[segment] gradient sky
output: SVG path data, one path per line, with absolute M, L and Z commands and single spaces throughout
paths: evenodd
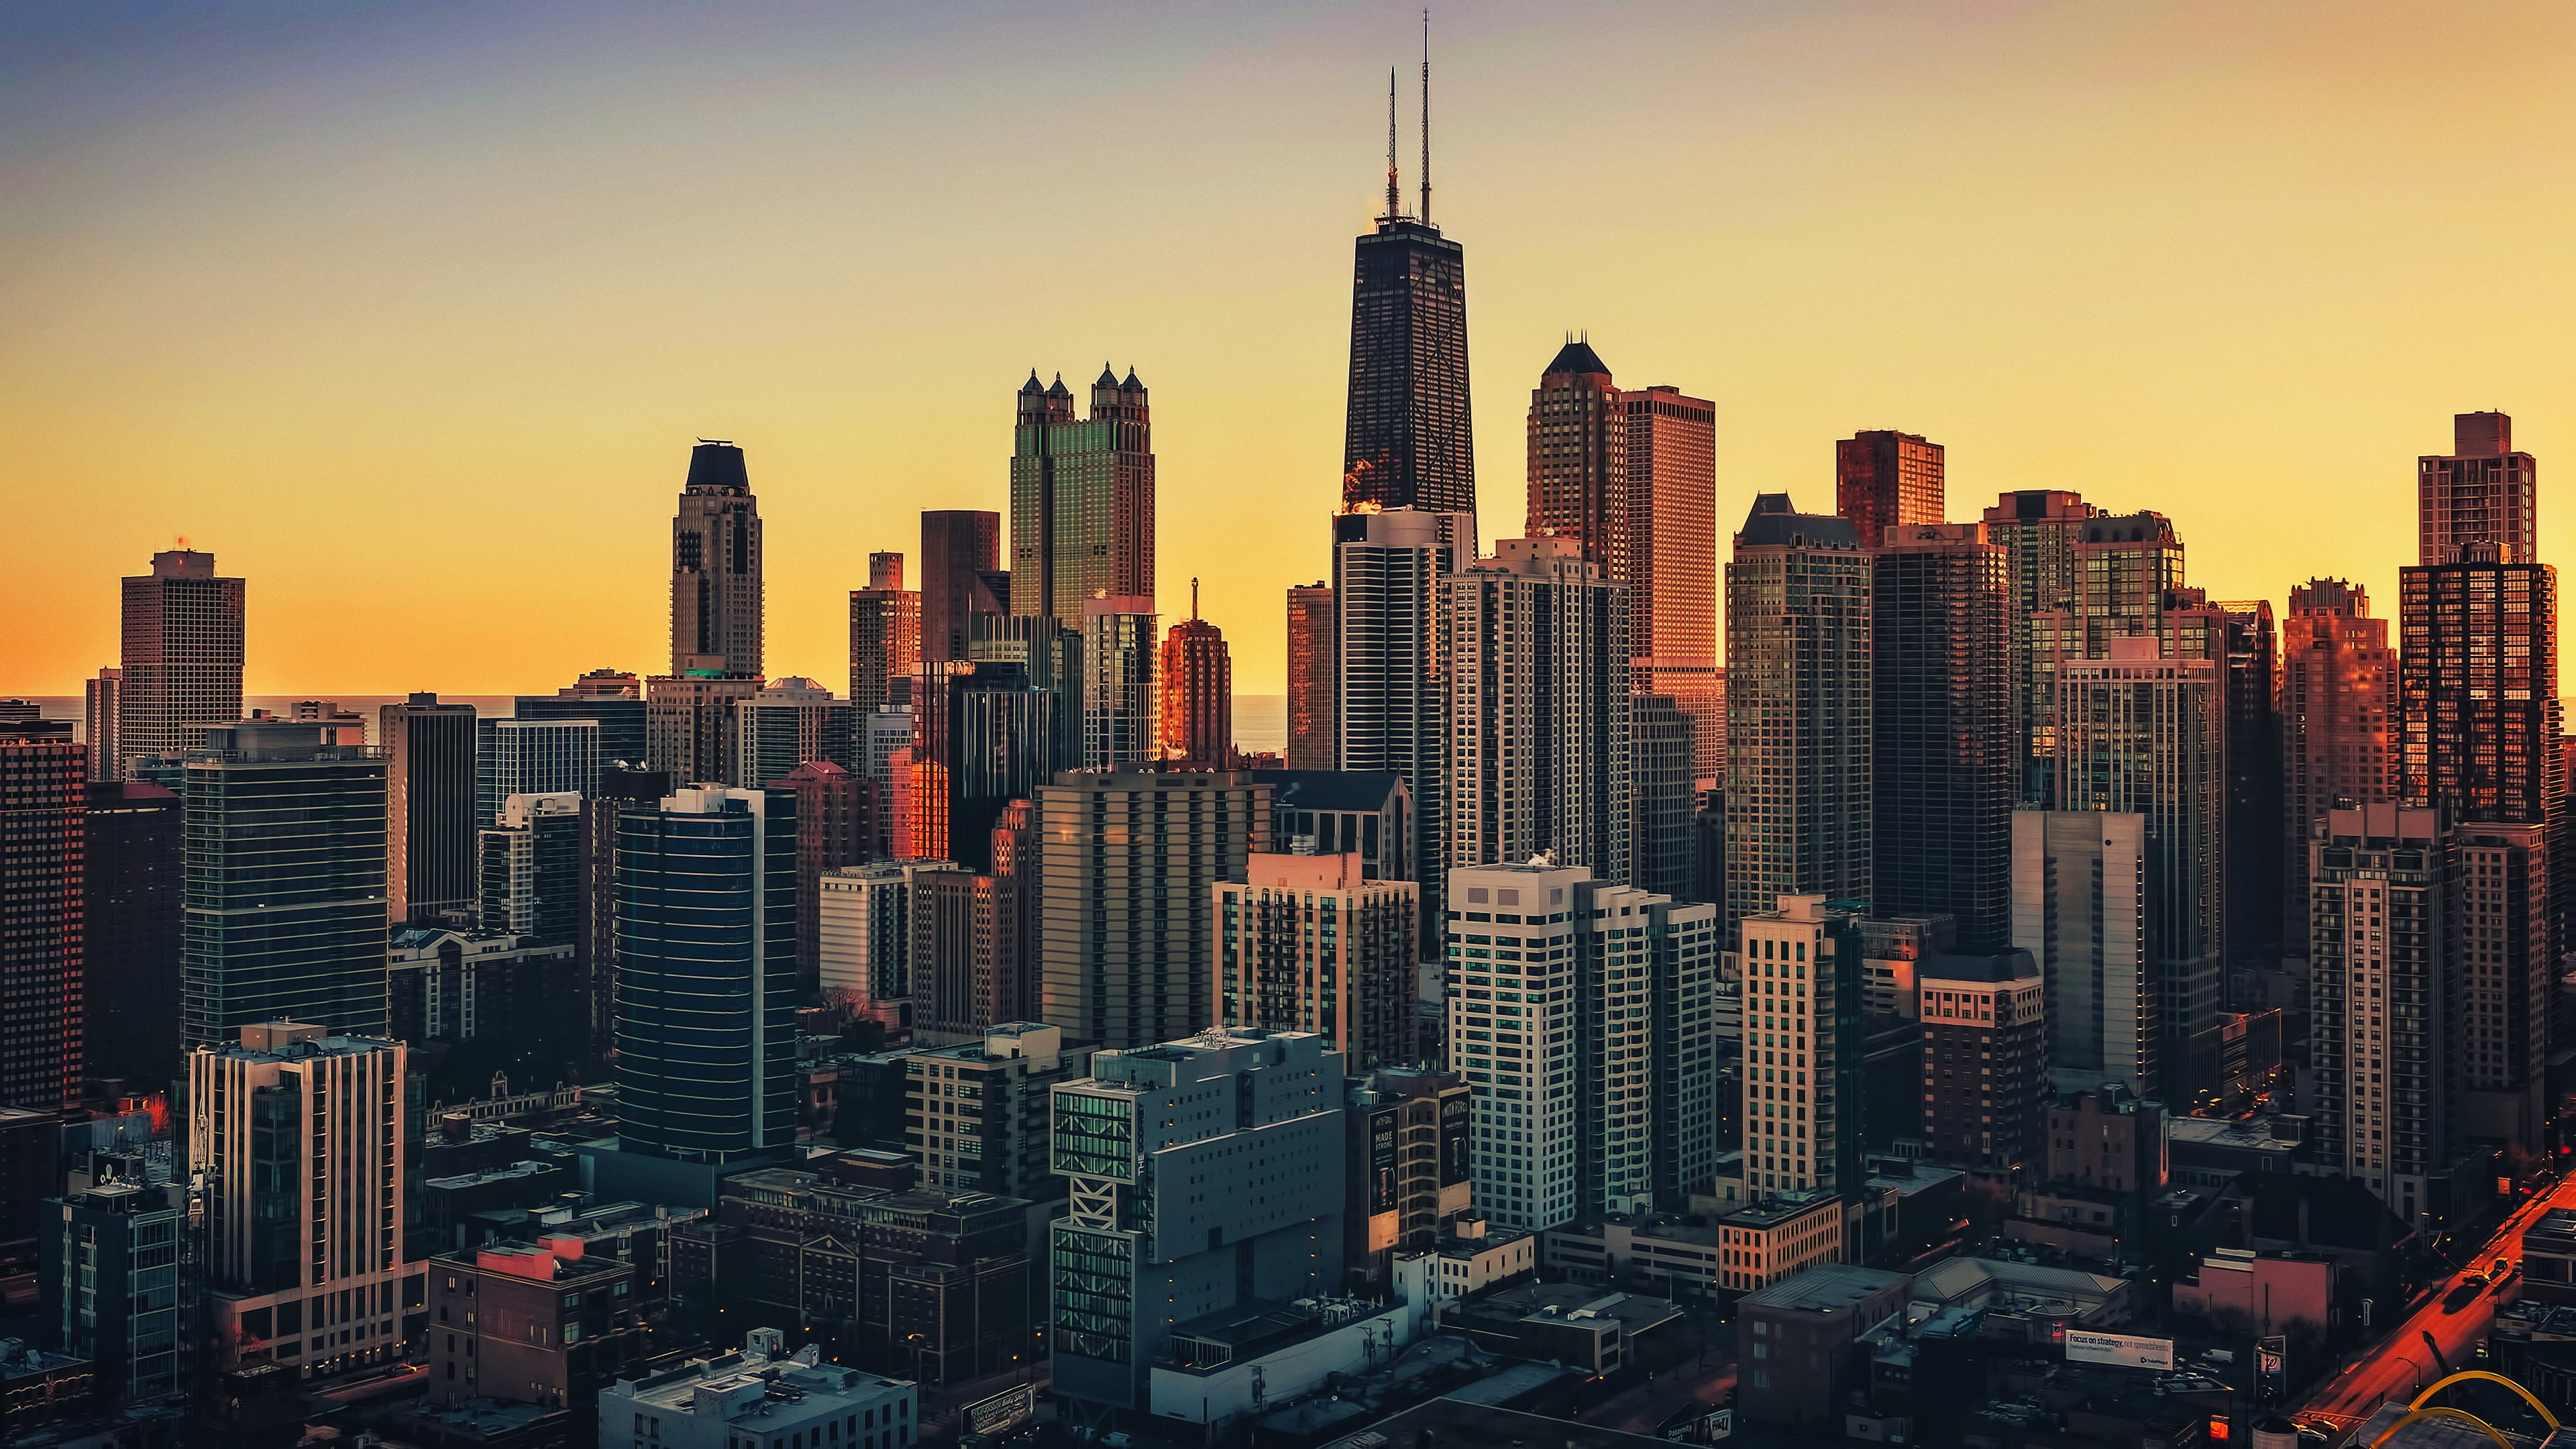
M 22 569 L 0 645 L 0 692 L 64 693 L 116 655 L 115 581 L 182 534 L 250 581 L 250 692 L 545 691 L 594 666 L 654 672 L 667 663 L 667 525 L 692 438 L 740 441 L 768 524 L 769 670 L 846 683 L 845 605 L 872 549 L 916 551 L 919 508 L 1004 508 L 1012 390 L 1032 365 L 1081 386 L 1106 359 L 1151 386 L 1160 474 L 1160 600 L 1177 617 L 1196 573 L 1249 693 L 1281 688 L 1284 586 L 1320 577 L 1340 458 L 1351 241 L 1377 205 L 1386 66 L 1412 63 L 1417 10 L 1401 4 L 603 3 L 30 3 L 0 8 L 0 479 Z M 2545 4 L 1478 3 L 1435 15 L 1435 217 L 1467 250 L 1484 533 L 1519 533 L 1527 391 L 1568 328 L 1583 328 L 1626 386 L 1668 382 L 1716 400 L 1721 532 L 1764 490 L 1829 510 L 1833 438 L 1896 426 L 1947 444 L 1953 519 L 2027 486 L 2169 513 L 2212 595 L 2274 599 L 2311 573 L 2356 576 L 2391 613 L 2396 568 L 2412 561 L 2413 456 L 2447 450 L 2453 411 L 2504 408 L 2549 478 L 2575 466 L 2576 6 Z M 2543 556 L 2576 559 L 2576 509 L 2543 496 Z

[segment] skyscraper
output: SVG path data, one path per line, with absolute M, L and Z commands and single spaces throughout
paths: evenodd
M 1052 387 L 1041 390 L 1034 372 L 1018 394 L 1014 457 L 1011 463 L 1011 614 L 1051 616 L 1067 630 L 1082 630 L 1085 602 L 1099 595 L 1149 597 L 1154 593 L 1155 471 L 1146 388 L 1131 370 L 1123 383 L 1106 367 L 1092 386 L 1088 418 L 1075 418 L 1072 395 L 1059 376 Z
M 2309 838 L 2318 822 L 2341 802 L 2364 805 L 2394 798 L 2397 658 L 2390 646 L 2387 620 L 2371 618 L 2366 590 L 2341 580 L 2315 579 L 2291 589 L 2281 648 L 2285 837 L 2284 930 L 2287 943 L 2302 944 L 2307 937 Z
M 467 907 L 475 900 L 475 831 L 493 821 L 475 813 L 477 765 L 476 711 L 472 705 L 440 703 L 434 693 L 413 693 L 405 702 L 380 705 L 377 738 L 388 757 L 387 916 L 393 922 L 434 921 L 444 911 Z
M 1419 216 L 1402 215 L 1394 155 L 1391 106 L 1387 195 L 1373 231 L 1358 237 L 1355 250 L 1352 337 L 1342 500 L 1345 512 L 1400 508 L 1468 515 L 1476 513 L 1463 249 L 1433 226 L 1429 216 L 1426 85 L 1426 141 Z
M 2419 566 L 2435 566 L 2456 561 L 2469 544 L 2495 544 L 2495 561 L 2510 564 L 2536 563 L 2536 463 L 2532 455 L 2512 450 L 2511 417 L 2498 411 L 2455 415 L 2453 456 L 2426 455 L 2418 458 Z
M 214 555 L 182 548 L 153 555 L 151 574 L 122 579 L 122 642 L 116 747 L 123 755 L 174 758 L 198 742 L 191 730 L 240 720 L 244 650 L 245 581 L 238 577 L 216 577 Z
M 1447 579 L 1451 716 L 1456 721 L 1446 801 L 1447 869 L 1526 861 L 1543 854 L 1560 865 L 1585 867 L 1600 881 L 1632 883 L 1635 799 L 1627 651 L 1629 590 L 1584 557 L 1575 538 L 1546 537 L 1498 541 L 1498 557 L 1471 561 Z
M 477 926 L 481 930 L 519 937 L 522 945 L 573 946 L 578 939 L 582 909 L 582 796 L 570 793 L 507 796 L 493 822 L 476 833 Z
M 1043 1018 L 1075 1038 L 1120 1048 L 1141 1047 L 1201 1030 L 1216 1018 L 1212 887 L 1219 881 L 1241 879 L 1250 854 L 1269 852 L 1273 809 L 1270 787 L 1241 772 L 1105 774 L 1067 772 L 1035 793 L 1040 827 L 1040 991 Z
M 181 1072 L 181 955 L 182 801 L 175 792 L 147 782 L 92 782 L 85 807 L 84 1004 L 87 1071 L 137 1084 L 155 1086 L 176 1080 Z
M 1871 900 L 1880 914 L 1952 916 L 1960 950 L 1972 955 L 2004 949 L 2011 935 L 2011 817 L 2020 776 L 2018 742 L 2012 728 L 2010 658 L 2013 628 L 2004 548 L 1986 541 L 1984 524 L 1934 522 L 1883 527 L 1872 561 L 1874 851 Z
M 1836 442 L 1837 513 L 1853 524 L 1865 547 L 1876 548 L 1887 530 L 1900 525 L 1942 523 L 1946 504 L 1945 448 L 1920 436 L 1892 430 L 1866 430 Z
M 1326 581 L 1288 589 L 1286 703 L 1287 732 L 1284 765 L 1292 770 L 1332 770 L 1338 729 L 1336 716 L 1335 601 L 1332 586 Z
M 925 875 L 956 871 L 953 861 L 879 860 L 824 872 L 818 881 L 819 987 L 826 1000 L 858 1017 L 874 1020 L 892 1032 L 913 1026 L 913 1011 L 920 988 L 912 969 L 915 937 L 914 882 Z
M 800 985 L 811 988 L 820 978 L 820 879 L 827 871 L 863 863 L 876 855 L 871 845 L 877 834 L 874 806 L 877 791 L 873 785 L 832 760 L 815 759 L 802 762 L 772 784 L 796 796 L 798 912 L 798 964 Z
M 122 778 L 120 746 L 122 695 L 122 670 L 114 667 L 103 667 L 85 685 L 83 737 L 89 747 L 91 779 L 112 782 Z
M 1528 485 L 1526 534 L 1532 538 L 1561 538 L 1577 543 L 1581 557 L 1596 565 L 1604 578 L 1625 582 L 1636 574 L 1631 554 L 1629 482 L 1625 453 L 1625 413 L 1609 368 L 1586 342 L 1569 337 L 1533 390 L 1527 423 Z
M 705 1165 L 755 1160 L 793 1145 L 796 1119 L 796 860 L 794 795 L 784 791 L 683 787 L 650 808 L 621 813 L 617 849 L 618 1021 L 621 1149 L 649 1157 Z
M 689 471 L 673 525 L 671 620 L 671 674 L 711 673 L 719 677 L 756 679 L 763 676 L 763 592 L 761 524 L 741 449 L 729 442 L 701 439 L 692 450 Z
M 1111 596 L 1090 598 L 1082 604 L 1081 769 L 1097 771 L 1132 769 L 1158 760 L 1160 716 L 1156 616 L 1151 598 Z
M 1636 693 L 1629 699 L 1631 746 L 1633 883 L 1641 889 L 1688 901 L 1700 900 L 1697 832 L 1693 823 L 1697 805 L 1695 743 L 1696 723 L 1669 695 Z
M 1056 712 L 1063 698 L 1055 690 L 1031 686 L 1028 670 L 1018 663 L 950 661 L 921 665 L 913 688 L 913 736 L 904 805 L 908 813 L 909 841 L 896 854 L 918 860 L 952 860 L 977 872 L 988 869 L 991 829 L 1010 800 L 1033 798 L 1058 767 Z
M 1861 917 L 1810 894 L 1784 896 L 1770 909 L 1747 914 L 1740 922 L 1744 1058 L 1741 1109 L 1745 1183 L 1753 1194 L 1804 1189 L 1844 1195 L 1859 1188 L 1863 1146 L 1861 1123 L 1866 1057 Z
M 1916 964 L 1917 1015 L 1922 1031 L 1923 1134 L 1936 1161 L 1966 1163 L 1993 1169 L 2035 1169 L 2040 1163 L 2043 1106 L 2048 1097 L 2046 992 L 2038 964 L 2026 949 L 1986 954 L 1934 953 Z
M 922 594 L 903 589 L 903 556 L 898 553 L 871 553 L 869 587 L 850 592 L 850 704 L 863 715 L 889 703 L 896 678 L 908 683 L 920 658 L 922 646 Z
M 641 765 L 649 756 L 648 706 L 633 675 L 609 676 L 606 671 L 594 671 L 581 677 L 574 685 L 550 695 L 516 696 L 512 703 L 512 717 L 525 721 L 591 720 L 599 725 L 599 757 L 602 763 L 619 762 L 631 766 Z
M 323 725 L 248 721 L 207 731 L 204 752 L 188 755 L 184 763 L 185 839 L 181 1030 L 187 1046 L 222 1048 L 255 1022 L 301 1021 L 344 1035 L 382 1034 L 387 1028 L 387 921 L 385 904 L 387 764 L 381 747 L 323 744 Z
M 1216 1024 L 1318 1033 L 1355 1068 L 1413 1062 L 1418 966 L 1418 888 L 1410 882 L 1365 880 L 1359 854 L 1256 853 L 1248 856 L 1244 881 L 1214 885 Z
M 2168 655 L 2207 658 L 2219 666 L 2226 787 L 2224 865 L 2227 887 L 2224 939 L 2229 966 L 2241 972 L 2270 967 L 2281 959 L 2283 943 L 2276 904 L 2282 892 L 2283 778 L 2281 766 L 2280 667 L 2274 617 L 2269 601 L 2208 601 L 2204 589 L 2174 589 L 2167 599 L 2162 624 Z
M 1443 918 L 1441 864 L 1448 859 L 1446 813 L 1450 691 L 1447 659 L 1447 578 L 1476 556 L 1473 515 L 1397 509 L 1333 518 L 1336 770 L 1401 775 L 1411 792 L 1427 951 L 1436 938 L 1435 927 Z
M 2016 811 L 2013 817 L 2013 947 L 2030 952 L 2041 966 L 2046 987 L 2052 1089 L 2061 1092 L 2087 1091 L 2113 1081 L 2135 1092 L 2160 1091 L 2163 1032 L 2158 978 L 2149 960 L 2148 823 L 2140 812 Z
M 787 676 L 768 682 L 759 692 L 735 702 L 734 748 L 737 756 L 726 778 L 747 786 L 769 786 L 784 780 L 797 766 L 808 761 L 829 761 L 846 769 L 857 762 L 856 738 L 857 718 L 853 704 L 838 699 L 817 681 L 799 676 Z
M 1630 514 L 1631 618 L 1637 656 L 1652 662 L 1635 667 L 1634 687 L 1670 697 L 1693 726 L 1692 780 L 1720 781 L 1725 773 L 1725 685 L 1717 651 L 1713 403 L 1664 385 L 1620 393 Z
M 982 1040 L 989 1030 L 1026 1018 L 1034 1007 L 1038 906 L 1036 808 L 1031 801 L 1011 800 L 992 829 L 991 871 L 980 873 L 936 865 L 909 873 L 911 939 L 908 952 L 914 1040 L 956 1043 Z
M 87 746 L 69 740 L 67 727 L 40 731 L 25 725 L 0 725 L 0 1106 L 52 1111 L 77 1098 L 83 1067 L 84 912 L 86 873 L 85 808 L 89 786 Z
M 599 724 L 589 718 L 542 720 L 514 718 L 472 719 L 475 740 L 475 791 L 472 822 L 477 829 L 493 824 L 507 796 L 571 792 L 586 795 L 595 789 L 602 767 Z
M 739 763 L 736 705 L 761 693 L 761 679 L 694 673 L 683 676 L 655 676 L 646 682 L 646 761 L 653 769 L 669 771 L 683 781 L 745 784 L 732 776 Z
M 935 663 L 969 658 L 973 616 L 979 613 L 1009 613 L 1007 590 L 997 598 L 988 581 L 1000 571 L 1000 515 L 994 512 L 967 510 L 930 510 L 921 514 L 920 661 Z
M 578 924 L 577 957 L 586 1007 L 585 1059 L 594 1065 L 608 1061 L 615 1049 L 617 957 L 616 945 L 617 879 L 617 846 L 621 815 L 631 809 L 651 809 L 672 791 L 674 782 L 668 772 L 613 765 L 602 768 L 596 792 L 582 797 L 580 869 L 581 913 Z
M 1233 764 L 1232 679 L 1230 654 L 1220 628 L 1198 616 L 1198 580 L 1192 579 L 1192 618 L 1173 625 L 1164 638 L 1160 663 L 1160 758 L 1226 769 Z
M 1849 521 L 1834 516 L 1799 514 L 1785 493 L 1758 496 L 1727 564 L 1727 920 L 1775 909 L 1782 897 L 1812 895 L 1831 900 L 1865 900 L 1871 897 L 1873 686 L 1871 563 Z

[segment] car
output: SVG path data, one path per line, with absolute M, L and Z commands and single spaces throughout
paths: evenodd
M 2505 1275 L 2511 1266 L 2510 1259 L 2500 1256 L 2494 1260 L 2490 1267 L 2489 1272 L 2492 1277 L 2499 1277 Z
M 2456 1312 L 2475 1300 L 2486 1285 L 2483 1275 L 2471 1273 L 2465 1276 L 2457 1282 L 2443 1301 L 2443 1310 L 2446 1314 Z

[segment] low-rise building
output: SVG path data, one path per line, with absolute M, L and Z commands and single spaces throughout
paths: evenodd
M 833 1444 L 846 1449 L 899 1449 L 915 1441 L 916 1385 L 822 1362 L 811 1344 L 791 1357 L 783 1353 L 783 1335 L 776 1329 L 753 1329 L 742 1350 L 609 1387 L 599 1395 L 597 1442 L 601 1449 L 808 1449 Z
M 2200 1191 L 2222 1190 L 2245 1172 L 2290 1173 L 2300 1171 L 2309 1158 L 2308 1117 L 2290 1114 L 2268 1114 L 2246 1118 L 2177 1116 L 2166 1118 L 2172 1184 Z
M 613 1258 L 587 1258 L 583 1236 L 568 1234 L 529 1242 L 502 1242 L 433 1257 L 428 1263 L 431 1316 L 428 1350 L 429 1398 L 450 1402 L 486 1398 L 556 1409 L 585 1405 L 606 1385 L 643 1367 L 646 1333 L 636 1294 L 632 1267 Z
M 1985 1336 L 2011 1338 L 2042 1344 L 2056 1341 L 2069 1328 L 2114 1332 L 2131 1322 L 2138 1306 L 2136 1286 L 2133 1280 L 2009 1259 L 1956 1257 L 1938 1262 L 1913 1277 L 1909 1301 L 1981 1312 L 1985 1318 Z
M 1669 1300 L 1575 1284 L 1536 1284 L 1506 1290 L 1457 1305 L 1447 1315 L 1448 1327 L 1491 1353 L 1507 1358 L 1561 1362 L 1592 1375 L 1609 1374 L 1635 1361 L 1642 1339 L 1680 1331 L 1683 1309 Z
M 2318 1253 L 2257 1253 L 2247 1249 L 2219 1248 L 2202 1260 L 2193 1278 L 2173 1285 L 2172 1300 L 2175 1311 L 2197 1314 L 2228 1331 L 2260 1336 L 2290 1332 L 2292 1324 L 2305 1323 L 2321 1335 L 2330 1326 L 2335 1274 L 2334 1260 Z
M 1436 1310 L 1494 1289 L 1512 1285 L 1534 1277 L 1538 1269 L 1540 1236 L 1520 1229 L 1494 1229 L 1486 1219 L 1470 1216 L 1451 1221 L 1448 1231 L 1426 1255 L 1425 1291 Z M 1400 1263 L 1412 1255 L 1399 1255 Z
M 1822 1438 L 1838 1433 L 1855 1369 L 1851 1345 L 1904 1310 L 1910 1282 L 1906 1275 L 1847 1264 L 1822 1264 L 1754 1291 L 1738 1305 L 1739 1411 L 1749 1422 Z
M 1357 1377 L 1411 1347 L 1428 1322 L 1428 1296 L 1417 1281 L 1401 1282 L 1391 1302 L 1342 1299 L 1310 1299 L 1287 1303 L 1250 1303 L 1175 1325 L 1165 1355 L 1151 1367 L 1149 1387 L 1156 1419 L 1201 1425 L 1216 1435 L 1238 1421 L 1316 1389 L 1337 1376 Z M 1398 1279 L 1417 1278 L 1424 1261 L 1416 1257 L 1397 1269 Z
M 2520 1236 L 2520 1259 L 2523 1270 L 2522 1296 L 2560 1304 L 2576 1304 L 2576 1208 L 2550 1208 L 2526 1226 Z
M 1725 1286 L 1724 1230 L 1706 1220 L 1644 1214 L 1552 1229 L 1545 1234 L 1544 1259 L 1547 1270 L 1581 1283 L 1636 1282 L 1676 1298 L 1704 1296 Z
M 1345 1209 L 1345 1250 L 1354 1281 L 1369 1290 L 1383 1287 L 1394 1253 L 1428 1248 L 1441 1239 L 1444 1227 L 1470 1211 L 1472 1200 L 1471 1168 L 1472 1095 L 1461 1074 L 1408 1068 L 1381 1068 L 1353 1086 L 1349 1106 L 1359 1126 L 1349 1137 L 1347 1172 L 1350 1200 Z
M 1718 1248 L 1721 1254 L 1719 1287 L 1738 1292 L 1755 1291 L 1792 1277 L 1815 1265 L 1841 1262 L 1844 1256 L 1845 1207 L 1837 1196 L 1826 1192 L 1781 1192 L 1727 1212 L 1717 1219 Z
M 0 1339 L 0 1442 L 15 1443 L 39 1427 L 86 1414 L 94 1407 L 98 1386 L 93 1363 L 82 1357 L 48 1351 L 17 1339 Z
M 151 1180 L 144 1155 L 99 1153 L 70 1174 L 65 1194 L 49 1201 L 39 1240 L 42 1317 L 50 1347 L 93 1364 L 103 1395 L 116 1401 L 164 1397 L 181 1388 L 183 1356 L 191 1349 L 180 1333 L 177 1259 L 187 1210 L 183 1190 Z

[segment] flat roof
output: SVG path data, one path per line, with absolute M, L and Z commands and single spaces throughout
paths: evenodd
M 1847 1264 L 1818 1264 L 1748 1295 L 1740 1306 L 1825 1314 L 1850 1311 L 1874 1294 L 1890 1286 L 1904 1286 L 1908 1281 L 1906 1275 Z

